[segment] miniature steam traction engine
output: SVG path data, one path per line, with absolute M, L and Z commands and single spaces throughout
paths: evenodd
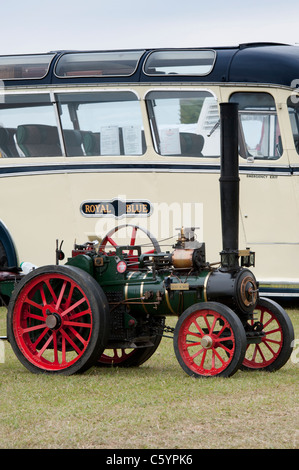
M 258 284 L 249 267 L 254 264 L 254 254 L 250 250 L 238 251 L 238 208 L 239 193 L 237 123 L 237 105 L 224 103 L 221 107 L 221 173 L 220 182 L 223 248 L 220 254 L 221 260 L 217 268 L 206 261 L 205 245 L 196 241 L 194 228 L 182 229 L 172 252 L 161 252 L 159 245 L 149 234 L 154 249 L 142 254 L 142 246 L 135 245 L 137 226 L 131 226 L 132 234 L 130 244 L 119 247 L 113 240 L 113 232 L 106 234 L 98 249 L 92 242 L 76 247 L 66 264 L 40 267 L 25 276 L 8 271 L 0 284 L 0 293 L 3 298 L 10 297 L 7 319 L 8 340 L 18 358 L 30 371 L 69 375 L 83 371 L 92 366 L 137 366 L 148 360 L 158 347 L 164 332 L 173 333 L 174 350 L 179 363 L 187 374 L 197 377 L 220 376 L 227 377 L 232 375 L 240 368 L 274 371 L 283 366 L 289 358 L 294 334 L 291 322 L 285 311 L 275 302 L 259 297 Z M 173 315 L 179 316 L 175 329 L 165 327 L 165 317 Z M 63 258 L 61 249 L 56 248 L 57 259 Z M 17 279 L 16 287 L 12 279 Z

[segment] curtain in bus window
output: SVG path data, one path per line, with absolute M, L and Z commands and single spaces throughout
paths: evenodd
M 287 102 L 289 114 L 292 130 L 294 142 L 295 147 L 298 154 L 299 154 L 299 97 L 294 95 L 293 95 L 288 98 L 288 102 Z
M 135 156 L 142 155 L 146 150 L 140 104 L 136 95 L 131 92 L 108 92 L 83 92 L 59 93 L 57 96 L 67 156 L 105 156 L 130 155 Z
M 0 102 L 0 157 L 33 157 L 62 156 L 54 109 L 48 94 L 24 94 L 16 95 L 4 94 L 4 102 Z
M 251 160 L 259 159 L 266 160 L 272 159 L 275 160 L 280 158 L 283 152 L 281 136 L 275 104 L 273 97 L 269 93 L 241 92 L 231 94 L 230 101 L 239 104 L 239 117 L 240 121 L 239 138 L 239 150 L 241 157 Z
M 220 157 L 220 144 L 219 115 L 217 102 L 214 96 L 207 91 L 168 91 L 152 91 L 147 94 L 146 101 L 148 113 L 150 120 L 153 139 L 156 151 L 161 155 L 166 156 L 205 157 Z

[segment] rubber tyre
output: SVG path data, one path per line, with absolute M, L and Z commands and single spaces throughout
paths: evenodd
M 8 307 L 7 320 L 7 335 L 12 348 L 20 362 L 30 371 L 34 373 L 43 373 L 69 375 L 83 372 L 93 365 L 96 360 L 103 352 L 107 344 L 109 332 L 109 307 L 107 299 L 98 283 L 87 273 L 77 267 L 69 266 L 46 266 L 36 269 L 23 278 L 14 291 Z
M 178 362 L 186 373 L 191 376 L 196 378 L 207 377 L 229 377 L 236 373 L 243 361 L 247 345 L 245 332 L 241 322 L 237 315 L 225 305 L 214 302 L 195 304 L 187 309 L 180 317 L 175 328 L 174 335 L 174 349 Z M 205 340 L 205 346 L 203 346 Z
M 290 357 L 292 352 L 292 343 L 294 339 L 294 330 L 290 318 L 283 308 L 273 300 L 260 297 L 255 310 L 255 317 L 254 321 L 259 321 L 264 325 L 263 330 L 265 334 L 260 344 L 248 344 L 244 360 L 241 369 L 250 371 L 259 370 L 273 372 L 284 366 Z

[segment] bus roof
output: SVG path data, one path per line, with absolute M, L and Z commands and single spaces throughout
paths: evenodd
M 123 82 L 143 83 L 148 82 L 171 83 L 180 82 L 214 82 L 274 84 L 292 87 L 292 82 L 299 78 L 299 47 L 287 44 L 265 43 L 248 43 L 233 47 L 215 47 L 175 49 L 149 49 L 106 51 L 56 51 L 44 54 L 0 56 L 0 79 L 5 86 L 26 86 L 36 84 L 76 84 Z

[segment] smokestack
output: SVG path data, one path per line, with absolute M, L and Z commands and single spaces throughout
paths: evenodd
M 222 244 L 221 261 L 222 269 L 227 270 L 235 270 L 239 269 L 239 185 L 238 140 L 238 103 L 222 103 L 220 106 L 220 122 L 221 144 L 221 154 L 220 158 L 221 162 L 220 177 L 221 218 L 222 226 Z

